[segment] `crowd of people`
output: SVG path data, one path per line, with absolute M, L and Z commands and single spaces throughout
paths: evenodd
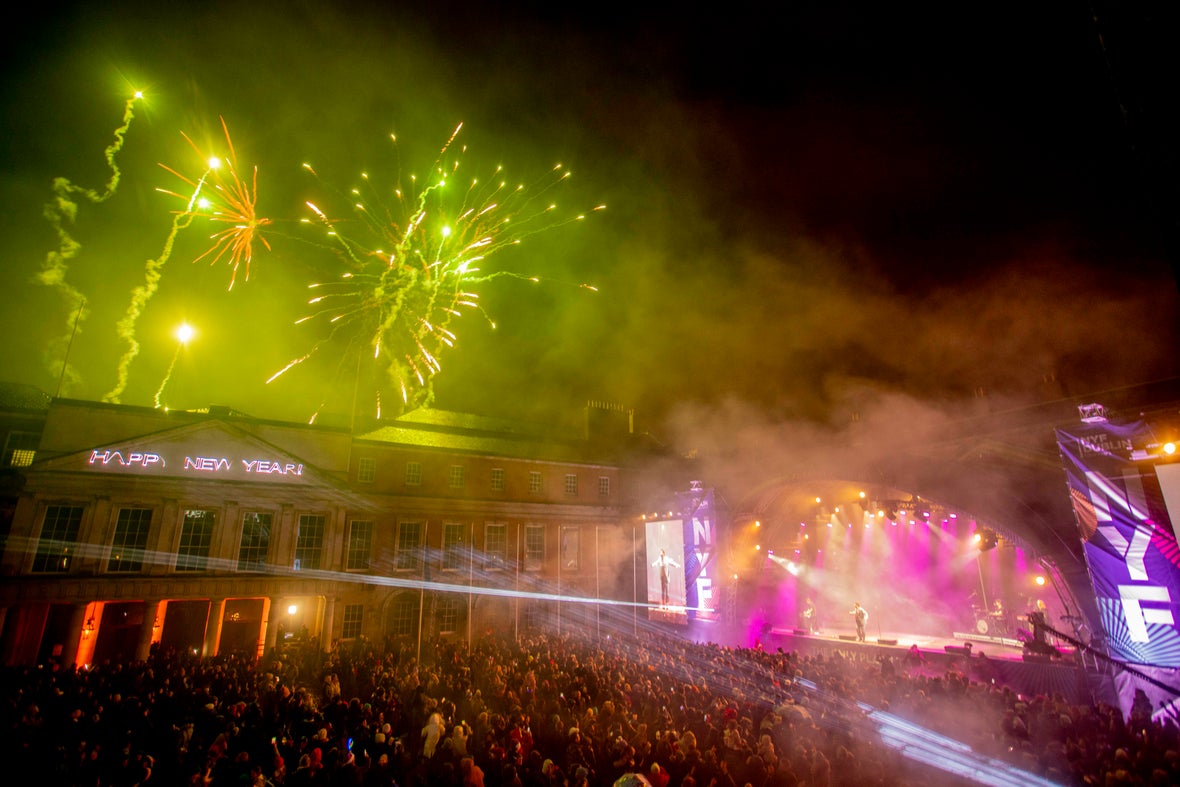
M 973 674 L 961 664 L 929 661 L 915 648 L 903 659 L 840 651 L 815 655 L 691 642 L 655 634 L 585 640 L 541 635 L 513 642 L 486 635 L 473 642 L 441 642 L 421 653 L 414 647 L 376 647 L 362 640 L 324 653 L 309 643 L 290 645 L 256 660 L 233 656 L 204 659 L 155 650 L 145 662 L 99 664 L 83 669 L 43 666 L 3 669 L 3 761 L 44 785 L 186 785 L 274 787 L 317 785 L 484 787 L 578 787 L 646 783 L 659 787 L 769 787 L 849 785 L 956 785 L 970 782 L 915 761 L 874 731 L 873 714 L 887 713 L 961 740 L 977 752 L 1057 783 L 1082 786 L 1180 784 L 1180 732 L 1173 721 L 1152 721 L 1150 705 L 1125 718 L 1118 708 L 1102 703 L 1075 705 L 1058 696 L 1025 697 Z

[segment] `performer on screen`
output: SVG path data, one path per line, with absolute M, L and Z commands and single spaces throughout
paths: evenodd
M 859 602 L 855 602 L 853 609 L 849 612 L 854 616 L 854 620 L 856 627 L 857 640 L 861 642 L 865 642 L 865 629 L 868 618 L 867 610 L 862 607 Z
M 652 563 L 653 567 L 658 567 L 661 589 L 661 606 L 669 606 L 669 586 L 668 567 L 679 568 L 679 564 L 666 554 L 665 550 L 661 549 L 658 558 Z

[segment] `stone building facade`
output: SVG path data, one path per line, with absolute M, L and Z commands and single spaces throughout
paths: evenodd
M 26 447 L 4 470 L 10 520 L 0 565 L 0 661 L 8 665 L 55 661 L 79 665 L 146 656 L 153 644 L 208 655 L 235 652 L 256 657 L 291 640 L 308 640 L 325 649 L 363 640 L 388 645 L 478 636 L 488 630 L 511 636 L 532 629 L 605 625 L 604 618 L 626 616 L 635 597 L 635 533 L 623 514 L 624 472 L 581 434 L 563 434 L 454 413 L 421 411 L 364 432 L 261 420 L 225 409 L 193 413 L 58 399 L 48 404 L 35 442 L 25 417 L 16 440 Z

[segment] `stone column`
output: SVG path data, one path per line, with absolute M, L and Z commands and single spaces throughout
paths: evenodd
M 81 602 L 72 605 L 69 625 L 61 655 L 61 664 L 68 670 L 74 666 L 83 632 L 87 603 Z M 97 621 L 94 631 L 90 633 L 90 638 L 98 637 L 98 628 Z
M 17 502 L 2 561 L 0 561 L 0 575 L 11 576 L 29 571 L 36 553 L 36 539 L 34 534 L 40 529 L 45 513 L 45 505 L 28 495 L 22 495 Z
M 266 619 L 265 643 L 268 650 L 276 648 L 281 644 L 278 638 L 280 629 L 284 629 L 288 625 L 287 605 L 281 596 L 269 596 L 267 600 L 269 609 Z
M 267 650 L 274 647 L 274 636 L 271 632 L 275 627 L 270 623 L 275 609 L 273 598 L 268 597 L 261 598 L 262 606 L 260 626 L 256 643 L 257 648 L 256 657 L 260 660 Z
M 211 598 L 208 618 L 201 657 L 209 657 L 217 655 L 223 620 L 226 598 Z
M 277 538 L 271 546 L 271 555 L 270 562 L 281 571 L 289 571 L 293 564 L 295 545 L 295 533 L 297 526 L 292 505 L 283 504 L 281 508 L 278 520 L 275 524 L 271 534 L 277 533 Z
M 326 535 L 325 552 L 326 563 L 320 567 L 328 570 L 338 570 L 343 567 L 346 553 L 348 522 L 346 509 L 341 508 L 328 516 L 329 529 Z
M 332 595 L 324 596 L 323 605 L 323 612 L 321 620 L 321 626 L 319 638 L 322 652 L 328 652 L 331 648 L 334 624 L 334 615 L 336 603 L 336 598 Z
M 161 612 L 161 602 L 157 599 L 144 601 L 144 618 L 138 636 L 135 657 L 136 661 L 145 661 L 150 654 L 150 648 L 155 636 L 155 626 L 158 616 Z
M 84 516 L 78 533 L 78 544 L 101 545 L 102 549 L 78 556 L 74 569 L 89 572 L 101 570 L 104 561 L 109 558 L 109 551 L 106 547 L 111 543 L 115 523 L 112 518 L 112 507 L 109 498 L 96 496 Z
M 241 529 L 241 514 L 239 504 L 235 501 L 227 501 L 220 521 L 214 531 L 210 552 L 214 565 L 236 566 L 237 556 L 236 550 L 240 543 Z
M 182 512 L 176 499 L 165 499 L 161 507 L 154 536 L 149 534 L 148 552 L 155 550 L 161 559 L 145 563 L 144 569 L 151 574 L 168 574 L 174 570 L 177 550 L 182 523 Z

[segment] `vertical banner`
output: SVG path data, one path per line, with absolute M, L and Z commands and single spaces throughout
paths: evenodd
M 1146 457 L 1136 457 L 1135 445 L 1147 442 L 1146 427 L 1138 423 L 1121 425 L 1099 422 L 1057 432 L 1058 447 L 1067 474 L 1070 494 L 1093 586 L 1110 657 L 1124 662 L 1170 668 L 1180 667 L 1180 553 L 1167 502 L 1170 464 L 1157 466 Z
M 718 527 L 714 502 L 714 492 L 712 488 L 705 490 L 700 481 L 692 481 L 688 492 L 678 493 L 683 522 L 684 564 L 686 599 L 685 603 L 688 619 L 717 620 L 719 616 L 718 580 L 719 562 L 716 558 L 718 553 Z

